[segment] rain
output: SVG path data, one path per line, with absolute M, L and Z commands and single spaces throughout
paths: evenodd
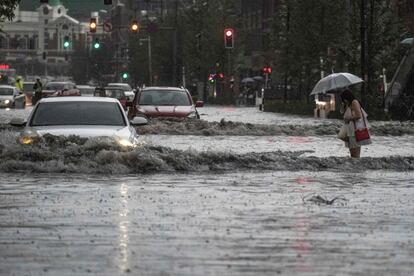
M 35 43 L 38 51 L 36 59 L 9 59 L 22 48 L 11 49 L 12 39 L 3 42 L 0 31 L 0 83 L 7 74 L 8 84 L 1 83 L 0 89 L 15 89 L 19 74 L 29 86 L 29 92 L 21 90 L 19 95 L 24 102 L 0 108 L 0 275 L 411 275 L 414 265 L 414 125 L 410 97 L 414 47 L 409 37 L 399 47 L 384 25 L 373 27 L 365 33 L 380 32 L 389 39 L 367 37 L 366 77 L 360 75 L 360 47 L 353 47 L 361 31 L 341 14 L 337 17 L 351 26 L 343 49 L 336 44 L 342 37 L 332 31 L 331 16 L 316 8 L 338 12 L 342 9 L 358 14 L 362 8 L 354 1 L 314 2 L 315 7 L 304 1 L 257 1 L 274 9 L 268 31 L 279 35 L 269 37 L 271 50 L 253 62 L 238 42 L 245 38 L 246 47 L 254 47 L 257 41 L 240 36 L 251 10 L 262 8 L 250 1 L 107 1 L 95 0 L 88 4 L 77 4 L 68 0 L 30 1 L 21 0 L 20 5 L 1 12 L 0 29 L 10 33 L 32 13 L 56 12 L 45 16 L 57 16 L 57 29 L 66 24 L 80 27 L 75 36 L 60 36 L 57 53 Z M 115 104 L 136 141 L 122 144 L 118 136 L 98 137 L 91 135 L 91 125 L 34 125 L 33 118 L 41 105 L 72 102 L 74 108 L 86 102 Z M 347 120 L 339 110 L 344 90 L 355 94 L 358 104 L 368 111 L 370 144 L 361 146 L 360 158 L 355 158 L 337 134 Z M 366 3 L 366 27 L 371 27 L 368 14 L 384 23 L 398 15 L 407 24 L 395 27 L 399 33 L 414 32 L 409 16 L 386 13 L 373 3 Z M 304 37 L 297 35 L 311 15 L 319 16 L 309 22 L 309 30 L 327 39 L 312 47 L 329 47 L 327 53 L 309 53 L 303 44 Z M 170 109 L 162 93 L 181 93 L 189 103 L 188 113 L 176 101 Z M 83 34 L 89 34 L 91 47 L 81 53 L 74 43 Z M 38 81 L 67 87 L 47 92 L 33 86 Z M 149 97 L 153 104 L 141 104 L 141 92 L 155 94 L 154 90 L 162 96 Z M 371 43 L 376 39 L 387 43 L 380 54 Z M 387 88 L 379 98 L 373 91 L 385 81 Z M 340 70 L 354 73 L 349 84 Z M 71 131 L 70 135 L 54 135 L 60 128 Z M 22 142 L 29 127 L 32 135 L 27 143 Z M 404 89 L 395 84 L 405 78 Z M 94 117 L 88 114 L 79 117 L 86 120 Z M 384 65 L 391 54 L 395 60 Z M 35 49 L 23 49 L 28 56 Z M 323 81 L 341 75 L 337 81 Z M 54 53 L 61 64 L 52 61 Z M 129 22 L 123 12 L 131 15 Z

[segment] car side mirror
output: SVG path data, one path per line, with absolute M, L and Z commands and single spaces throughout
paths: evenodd
M 202 101 L 197 101 L 195 106 L 198 107 L 203 107 L 204 106 L 204 102 Z
M 22 127 L 26 126 L 27 122 L 27 121 L 21 118 L 12 118 L 9 124 L 12 126 L 18 127 Z
M 148 120 L 145 118 L 140 116 L 136 116 L 138 117 L 135 117 L 130 121 L 131 125 L 138 126 L 142 125 L 146 125 L 148 124 Z

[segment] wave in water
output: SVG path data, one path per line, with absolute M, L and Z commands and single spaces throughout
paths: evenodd
M 209 136 L 276 136 L 280 135 L 297 136 L 309 136 L 336 135 L 343 124 L 339 121 L 336 122 L 332 121 L 322 124 L 316 125 L 273 125 L 255 124 L 227 121 L 223 119 L 219 122 L 209 122 L 204 120 L 176 119 L 168 118 L 170 119 L 153 119 L 149 125 L 136 128 L 140 134 L 182 135 Z M 414 135 L 414 122 L 373 122 L 370 128 L 371 134 L 378 136 L 391 136 Z M 5 124 L 0 124 L 0 130 L 20 130 Z
M 157 119 L 152 121 L 149 125 L 137 128 L 141 134 L 158 134 L 181 135 L 222 136 L 228 135 L 235 136 L 274 136 L 279 135 L 304 136 L 336 135 L 342 125 L 342 122 L 333 122 L 317 125 L 268 125 L 244 123 L 221 120 L 220 122 L 209 122 L 201 120 L 164 119 L 163 119 Z M 373 135 L 382 136 L 392 135 L 390 136 L 414 135 L 414 123 L 406 122 L 396 122 L 382 123 L 373 123 L 370 128 L 370 131 Z
M 14 144 L 7 147 L 0 145 L 0 172 L 48 173 L 129 174 L 138 173 L 177 172 L 253 170 L 296 171 L 303 170 L 315 171 L 326 170 L 354 171 L 373 170 L 384 170 L 405 171 L 414 170 L 414 157 L 399 157 L 367 158 L 355 159 L 340 157 L 329 157 L 325 158 L 313 157 L 302 157 L 305 151 L 289 152 L 273 152 L 236 154 L 228 152 L 210 152 L 182 151 L 164 147 L 143 145 L 133 149 L 127 149 L 107 141 L 89 140 L 76 137 L 48 137 L 47 143 L 30 146 L 25 146 Z

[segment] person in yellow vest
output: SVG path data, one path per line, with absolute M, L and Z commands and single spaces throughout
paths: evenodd
M 19 90 L 20 93 L 23 93 L 23 78 L 21 76 L 17 76 L 15 83 L 15 87 Z

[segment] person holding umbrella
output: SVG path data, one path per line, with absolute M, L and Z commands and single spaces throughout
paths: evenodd
M 345 141 L 346 148 L 349 148 L 350 154 L 352 158 L 360 158 L 361 146 L 371 144 L 370 136 L 368 131 L 367 120 L 367 114 L 362 108 L 358 100 L 354 96 L 352 92 L 348 89 L 345 89 L 340 95 L 342 103 L 341 111 L 343 111 L 344 117 L 344 125 L 341 130 L 338 136 L 341 140 Z

